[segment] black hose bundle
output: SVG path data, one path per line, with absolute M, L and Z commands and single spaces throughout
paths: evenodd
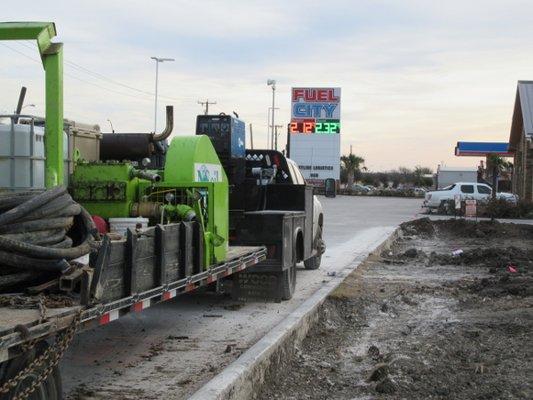
M 86 210 L 74 201 L 62 185 L 42 192 L 11 193 L 0 195 L 0 271 L 2 266 L 40 271 L 53 271 L 63 273 L 70 269 L 69 261 L 82 256 L 90 252 L 97 232 L 91 217 Z M 79 237 L 78 243 L 73 247 L 73 235 Z

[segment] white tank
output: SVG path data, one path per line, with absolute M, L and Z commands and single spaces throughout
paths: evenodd
M 45 157 L 44 154 L 44 127 L 40 126 L 34 126 L 33 122 L 21 124 L 15 123 L 17 118 L 10 116 L 5 118 L 0 118 L 0 190 L 21 190 L 40 189 L 44 188 Z M 68 135 L 64 133 L 63 139 L 65 166 L 65 185 L 68 181 L 68 169 L 69 156 Z

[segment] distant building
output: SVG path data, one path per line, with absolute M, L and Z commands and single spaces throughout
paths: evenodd
M 437 170 L 436 179 L 436 188 L 441 189 L 457 182 L 478 182 L 478 168 L 474 167 L 471 168 L 467 167 L 448 167 L 439 165 Z
M 509 150 L 514 152 L 514 169 L 512 186 L 513 192 L 523 199 L 533 201 L 533 146 L 532 142 L 533 134 L 533 81 L 518 81 L 517 89 L 511 128 L 509 143 Z

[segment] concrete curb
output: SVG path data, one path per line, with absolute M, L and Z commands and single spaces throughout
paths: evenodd
M 291 352 L 293 348 L 301 343 L 317 319 L 319 309 L 330 293 L 336 289 L 349 274 L 369 257 L 365 257 L 362 261 L 344 268 L 339 275 L 334 277 L 317 291 L 256 343 L 231 364 L 190 397 L 189 400 L 247 400 L 252 398 L 254 393 L 262 386 L 269 369 L 274 368 Z M 370 249 L 369 254 L 380 253 L 383 249 L 388 247 L 399 235 L 399 228 L 397 228 L 387 238 Z

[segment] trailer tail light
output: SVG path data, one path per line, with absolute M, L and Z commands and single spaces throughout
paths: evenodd
M 277 257 L 277 250 L 276 245 L 271 245 L 267 246 L 267 258 L 272 259 L 278 258 Z

